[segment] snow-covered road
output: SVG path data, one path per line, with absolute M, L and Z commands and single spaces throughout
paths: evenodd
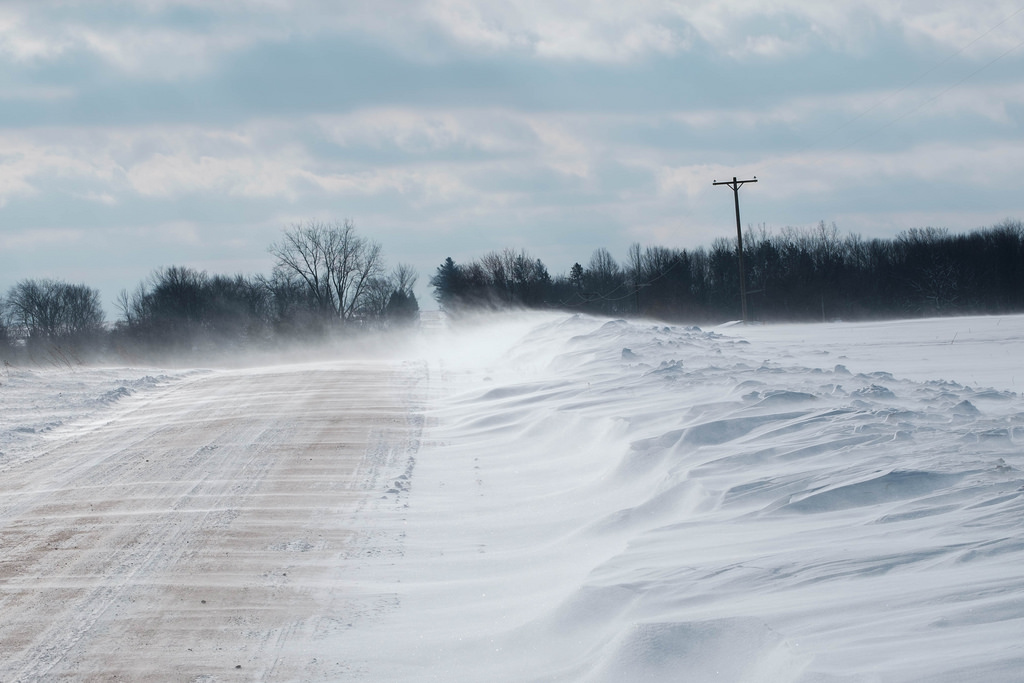
M 377 345 L 378 358 L 229 371 L 11 368 L 0 380 L 0 682 L 53 680 L 574 682 L 1011 683 L 1024 671 L 1024 427 L 1024 316 L 702 329 L 548 313 L 492 316 Z
M 381 491 L 413 466 L 421 428 L 421 366 L 381 363 L 346 363 L 254 371 L 205 373 L 165 381 L 157 390 L 129 396 L 88 420 L 61 428 L 33 447 L 9 452 L 0 468 L 4 491 L 0 500 L 0 681 L 22 681 L 63 679 L 152 681 L 333 679 L 344 675 L 344 662 L 317 647 L 331 632 L 351 628 L 372 605 L 345 591 L 345 560 L 365 548 L 359 518 L 369 505 L 401 504 L 397 488 L 382 502 Z M 398 541 L 377 525 L 374 552 Z

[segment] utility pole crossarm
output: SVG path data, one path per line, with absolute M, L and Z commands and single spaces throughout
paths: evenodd
M 739 180 L 735 177 L 730 181 L 714 181 L 712 184 L 716 186 L 721 185 L 727 185 L 732 186 L 734 190 L 738 191 L 739 187 L 747 183 L 754 183 L 758 182 L 758 181 L 755 175 L 752 179 L 744 180 Z
M 727 185 L 734 191 L 735 211 L 737 235 L 737 247 L 741 304 L 741 314 L 743 322 L 747 322 L 747 307 L 745 282 L 742 239 L 738 193 L 740 187 L 744 184 L 758 182 L 755 175 L 752 179 L 744 180 L 739 180 L 734 176 L 731 181 L 713 181 L 713 185 Z

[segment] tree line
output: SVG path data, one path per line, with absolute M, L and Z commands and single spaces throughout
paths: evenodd
M 121 290 L 114 305 L 120 313 L 112 326 L 107 324 L 99 292 L 85 285 L 50 279 L 28 279 L 15 284 L 0 300 L 0 349 L 7 356 L 27 355 L 32 358 L 71 363 L 82 355 L 119 354 L 134 358 L 152 355 L 189 353 L 241 347 L 273 349 L 276 345 L 301 339 L 324 338 L 332 333 L 411 324 L 418 320 L 419 308 L 413 289 L 418 278 L 412 266 L 401 264 L 388 271 L 380 244 L 358 234 L 352 222 L 310 222 L 290 226 L 268 250 L 275 260 L 270 275 L 213 275 L 185 266 L 160 267 L 132 291 Z
M 749 318 L 764 321 L 794 321 L 1017 312 L 1024 311 L 1024 224 L 1009 220 L 994 226 L 960 234 L 930 227 L 909 229 L 890 239 L 864 239 L 857 234 L 840 235 L 837 225 L 821 222 L 813 229 L 748 230 L 744 238 L 744 264 Z M 720 237 L 709 246 L 690 250 L 633 244 L 620 262 L 602 247 L 594 251 L 586 266 L 576 262 L 566 274 L 551 276 L 543 262 L 521 251 L 506 249 L 460 265 L 446 258 L 429 281 L 442 308 L 455 313 L 471 309 L 512 307 L 549 308 L 618 316 L 640 315 L 671 321 L 706 322 L 733 319 L 740 317 L 739 270 L 735 241 Z
M 417 277 L 412 267 L 401 264 L 388 271 L 380 244 L 358 234 L 352 221 L 326 223 L 315 221 L 290 226 L 268 250 L 275 262 L 270 275 L 212 275 L 182 265 L 158 269 L 131 291 L 121 291 L 115 304 L 119 314 L 113 325 L 106 322 L 99 292 L 85 285 L 49 279 L 29 279 L 14 284 L 0 300 L 0 351 L 5 359 L 41 353 L 68 363 L 81 354 L 122 354 L 134 359 L 162 353 L 187 353 L 243 346 L 269 349 L 293 340 L 325 338 L 333 333 L 408 324 L 418 319 L 419 309 L 413 290 Z M 767 321 L 1024 312 L 1024 224 L 1009 220 L 994 226 L 960 234 L 934 228 L 913 228 L 890 239 L 864 239 L 855 234 L 841 235 L 835 223 L 809 229 L 747 230 L 744 256 L 749 318 Z M 641 315 L 670 321 L 715 322 L 739 317 L 739 267 L 734 241 L 724 238 L 692 250 L 633 244 L 620 262 L 605 248 L 596 249 L 584 266 L 577 261 L 567 273 L 552 276 L 543 262 L 522 250 L 503 249 L 461 265 L 447 257 L 430 280 L 437 301 L 446 312 L 517 307 L 556 309 L 619 316 Z

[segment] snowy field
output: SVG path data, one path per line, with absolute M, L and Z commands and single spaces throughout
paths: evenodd
M 413 343 L 379 356 L 253 369 L 211 370 L 8 368 L 0 382 L 0 680 L 694 681 L 883 682 L 1020 681 L 1024 667 L 1024 317 L 961 318 L 877 323 L 694 328 L 540 314 L 486 318 L 452 328 L 430 327 Z

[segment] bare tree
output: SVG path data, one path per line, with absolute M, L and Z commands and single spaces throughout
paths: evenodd
M 512 289 L 511 264 L 512 257 L 510 250 L 506 249 L 504 254 L 494 251 L 485 254 L 479 261 L 489 283 L 492 293 L 504 303 L 512 302 L 513 293 Z
M 337 261 L 334 280 L 335 296 L 339 302 L 339 315 L 344 320 L 351 320 L 359 313 L 370 288 L 370 283 L 384 274 L 384 268 L 381 245 L 355 236 L 350 223 L 346 223 L 346 230 L 341 245 L 341 257 Z
M 493 251 L 483 256 L 477 264 L 485 276 L 492 303 L 527 305 L 539 303 L 545 294 L 545 288 L 550 285 L 550 276 L 541 260 L 530 257 L 525 250 L 516 251 L 508 247 L 499 252 Z M 467 274 L 472 280 L 472 273 L 467 269 Z
M 418 279 L 418 275 L 414 267 L 408 264 L 400 263 L 392 270 L 391 281 L 396 291 L 400 291 L 405 294 L 411 294 Z
M 361 309 L 362 316 L 368 320 L 379 321 L 385 317 L 387 306 L 395 289 L 392 280 L 387 277 L 376 277 L 370 279 L 366 286 Z
M 8 326 L 6 310 L 6 305 L 4 299 L 0 296 L 0 351 L 6 350 L 10 345 L 10 334 L 8 330 Z
M 145 285 L 140 283 L 131 294 L 125 289 L 121 289 L 114 303 L 121 314 L 121 318 L 117 324 L 131 327 L 138 325 L 145 315 L 146 309 L 146 299 L 147 293 Z
M 60 333 L 65 337 L 78 337 L 84 335 L 94 335 L 99 333 L 103 327 L 105 317 L 102 308 L 99 291 L 83 285 L 64 284 L 60 289 L 62 316 Z
M 622 289 L 623 277 L 621 269 L 608 250 L 602 247 L 595 250 L 592 255 L 585 273 L 587 284 L 592 290 L 603 295 L 621 294 L 620 289 Z
M 358 309 L 359 318 L 381 324 L 392 324 L 396 322 L 406 322 L 413 318 L 418 319 L 418 305 L 413 290 L 418 276 L 414 268 L 407 264 L 398 264 L 389 275 L 370 277 L 365 286 L 363 297 Z
M 282 240 L 272 245 L 268 251 L 277 258 L 276 266 L 288 279 L 296 278 L 302 281 L 322 312 L 330 310 L 337 314 L 338 310 L 334 303 L 331 287 L 333 268 L 332 261 L 335 248 L 332 234 L 333 228 L 327 224 L 311 221 L 304 225 L 294 225 L 283 233 Z
M 303 283 L 322 311 L 348 322 L 357 315 L 369 294 L 372 279 L 382 277 L 384 269 L 381 245 L 358 236 L 351 220 L 341 222 L 327 223 L 315 221 L 295 225 L 285 230 L 282 240 L 270 246 L 270 253 L 278 259 L 275 268 L 287 278 L 295 278 Z
M 628 282 L 634 287 L 638 287 L 645 279 L 643 254 L 641 250 L 641 246 L 638 242 L 634 242 L 629 247 L 627 253 L 627 264 L 624 270 Z
M 26 340 L 83 340 L 85 336 L 97 335 L 102 329 L 104 319 L 99 292 L 84 285 L 75 285 L 60 281 L 44 279 L 40 280 L 23 280 L 9 290 L 4 306 L 7 323 Z
M 58 322 L 57 297 L 49 294 L 58 284 L 53 280 L 25 280 L 18 283 L 9 290 L 5 304 L 5 313 L 11 327 L 15 329 L 17 335 L 25 339 L 37 339 L 55 336 Z
M 257 276 L 257 282 L 267 292 L 269 309 L 268 314 L 272 324 L 280 331 L 286 330 L 291 333 L 318 333 L 322 331 L 324 321 L 318 303 L 304 283 L 296 276 L 290 275 L 276 268 L 271 277 Z

